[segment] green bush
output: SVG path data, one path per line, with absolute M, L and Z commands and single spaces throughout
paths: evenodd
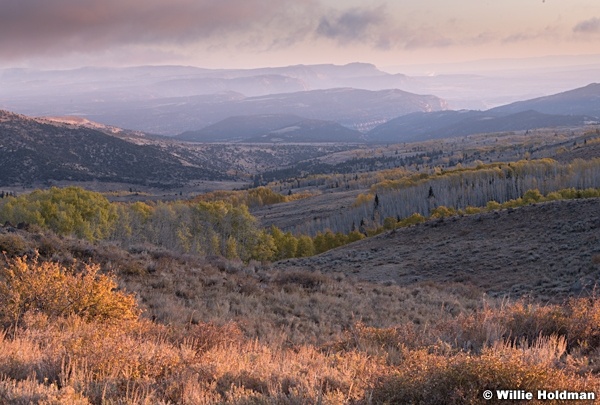
M 115 207 L 105 197 L 98 193 L 87 191 L 77 187 L 58 188 L 54 187 L 48 190 L 39 190 L 17 197 L 9 197 L 0 206 L 0 220 L 15 223 L 25 223 L 38 225 L 62 235 L 73 235 L 93 241 L 106 238 L 110 235 L 117 222 L 117 215 Z

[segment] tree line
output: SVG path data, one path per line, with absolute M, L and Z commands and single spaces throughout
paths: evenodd
M 0 200 L 0 223 L 24 223 L 51 230 L 60 235 L 69 235 L 95 242 L 101 240 L 115 241 L 127 248 L 152 245 L 183 253 L 190 253 L 203 256 L 218 255 L 231 259 L 269 261 L 313 255 L 398 227 L 415 225 L 428 219 L 461 214 L 473 214 L 488 210 L 514 207 L 551 200 L 600 197 L 600 159 L 589 161 L 576 161 L 568 165 L 561 165 L 550 159 L 540 161 L 520 162 L 501 165 L 483 165 L 474 169 L 461 169 L 433 174 L 418 174 L 395 180 L 386 180 L 373 186 L 370 194 L 359 195 L 355 205 L 342 214 L 299 226 L 295 232 L 282 230 L 274 226 L 264 230 L 256 218 L 250 214 L 246 202 L 260 200 L 262 204 L 286 201 L 286 196 L 276 197 L 272 190 L 263 188 L 245 193 L 233 193 L 230 201 L 214 200 L 218 194 L 190 201 L 160 202 L 111 203 L 101 194 L 74 187 L 39 190 L 18 196 L 8 196 Z
M 262 197 L 273 197 L 272 192 L 262 189 L 254 192 L 232 194 L 234 203 L 220 200 L 212 201 L 199 201 L 111 203 L 101 194 L 76 187 L 54 188 L 46 190 L 37 190 L 31 193 L 4 199 L 0 204 L 0 221 L 14 223 L 25 223 L 50 230 L 60 235 L 68 235 L 92 241 L 107 240 L 114 241 L 128 248 L 149 245 L 158 246 L 174 251 L 204 256 L 219 255 L 230 259 L 271 261 L 294 257 L 310 256 L 363 238 L 364 234 L 354 231 L 345 234 L 326 231 L 311 237 L 305 235 L 295 236 L 278 228 L 262 229 L 256 218 L 250 214 L 248 207 L 237 199 L 245 196 L 251 199 Z
M 544 195 L 558 190 L 572 188 L 580 190 L 591 188 L 600 188 L 600 158 L 588 160 L 577 159 L 567 165 L 551 159 L 546 159 L 505 163 L 481 164 L 473 168 L 460 168 L 449 170 L 438 168 L 432 173 L 410 173 L 393 178 L 391 173 L 387 174 L 385 179 L 371 186 L 368 193 L 360 194 L 351 208 L 331 216 L 300 224 L 290 231 L 295 234 L 315 235 L 328 229 L 337 232 L 347 233 L 354 229 L 362 227 L 373 229 L 383 226 L 384 219 L 390 217 L 400 220 L 417 213 L 425 217 L 431 216 L 434 210 L 441 206 L 463 211 L 468 207 L 485 207 L 490 200 L 499 203 L 522 198 L 528 190 L 537 190 Z

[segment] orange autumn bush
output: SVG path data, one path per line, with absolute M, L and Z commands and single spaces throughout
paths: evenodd
M 140 314 L 134 296 L 117 290 L 117 284 L 114 277 L 100 273 L 100 267 L 96 265 L 86 264 L 80 272 L 73 271 L 60 264 L 51 262 L 40 262 L 35 256 L 31 261 L 25 257 L 8 260 L 8 264 L 0 269 L 0 322 L 5 325 L 18 325 L 26 312 L 42 313 L 50 318 L 66 317 L 70 315 L 77 315 L 87 320 L 114 321 L 137 318 Z

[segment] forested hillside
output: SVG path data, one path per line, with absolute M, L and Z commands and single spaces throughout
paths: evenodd
M 343 201 L 348 204 L 342 212 L 332 210 L 316 213 L 311 220 L 298 223 L 286 220 L 285 230 L 300 234 L 314 234 L 328 230 L 345 233 L 355 229 L 376 228 L 383 225 L 385 218 L 392 218 L 398 221 L 415 214 L 427 217 L 442 206 L 455 210 L 466 210 L 470 207 L 484 207 L 490 202 L 502 203 L 523 198 L 528 191 L 536 190 L 545 195 L 563 189 L 573 188 L 577 189 L 600 188 L 600 159 L 596 158 L 588 160 L 577 159 L 568 163 L 560 163 L 551 159 L 532 160 L 507 163 L 480 164 L 476 167 L 447 169 L 434 168 L 428 173 L 416 173 L 402 168 L 377 172 L 379 177 L 361 176 L 335 176 L 334 181 L 323 178 L 323 182 L 336 183 L 341 190 L 347 189 L 346 184 L 352 183 L 358 187 L 361 182 L 370 189 L 363 193 L 355 192 L 356 198 L 349 205 L 345 197 Z M 295 202 L 287 209 L 288 215 L 301 210 L 301 203 Z M 279 215 L 279 211 L 269 212 L 261 209 L 258 216 L 271 216 Z

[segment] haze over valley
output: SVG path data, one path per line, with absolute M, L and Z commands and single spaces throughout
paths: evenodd
M 597 64 L 567 66 L 556 72 L 549 68 L 538 71 L 526 71 L 519 77 L 510 71 L 468 75 L 458 74 L 413 77 L 400 74 L 389 74 L 371 64 L 355 63 L 344 65 L 301 65 L 278 68 L 235 70 L 213 70 L 179 66 L 154 66 L 123 68 L 85 68 L 72 70 L 44 71 L 29 69 L 7 69 L 0 71 L 0 108 L 33 116 L 79 116 L 108 125 L 171 136 L 190 131 L 197 131 L 233 116 L 269 114 L 294 114 L 307 119 L 334 121 L 349 128 L 365 132 L 391 119 L 414 112 L 430 112 L 442 110 L 485 110 L 507 104 L 575 89 L 597 81 L 598 60 Z

